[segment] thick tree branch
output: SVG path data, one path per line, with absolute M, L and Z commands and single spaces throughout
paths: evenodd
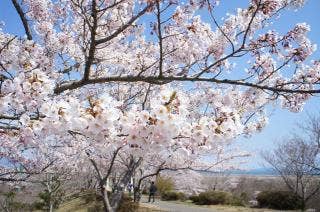
M 32 40 L 33 39 L 31 31 L 29 26 L 28 21 L 26 18 L 26 16 L 22 9 L 22 8 L 18 2 L 16 1 L 18 0 L 11 0 L 16 10 L 19 15 L 24 27 L 26 35 L 28 40 Z
M 113 153 L 113 154 L 110 164 L 107 174 L 103 177 L 102 181 L 103 181 L 105 184 L 112 171 L 113 166 L 116 158 L 119 152 L 122 148 L 123 147 L 118 147 Z
M 158 32 L 159 48 L 159 77 L 162 77 L 163 75 L 163 41 L 161 25 L 161 16 L 160 5 L 160 1 L 156 1 L 157 15 L 157 28 Z
M 96 45 L 95 40 L 96 36 L 96 32 L 98 24 L 97 15 L 96 0 L 93 0 L 92 3 L 91 16 L 93 21 L 92 26 L 90 32 L 90 45 L 88 55 L 87 59 L 86 57 L 85 68 L 83 77 L 83 81 L 88 80 L 90 75 L 90 70 L 93 63 L 95 53 Z
M 112 77 L 106 77 L 91 79 L 84 81 L 78 81 L 70 83 L 66 83 L 56 87 L 54 91 L 56 95 L 68 90 L 72 90 L 77 89 L 83 86 L 93 84 L 98 84 L 114 82 L 143 82 L 153 84 L 159 84 L 159 85 L 168 83 L 176 81 L 177 82 L 210 82 L 220 84 L 226 84 L 242 86 L 247 87 L 252 87 L 258 89 L 269 91 L 276 93 L 289 93 L 294 94 L 292 93 L 309 94 L 316 94 L 320 93 L 320 89 L 312 89 L 308 90 L 298 89 L 290 89 L 278 87 L 274 87 L 266 85 L 261 85 L 253 83 L 236 80 L 225 79 L 207 78 L 181 77 L 173 76 L 164 77 L 149 76 L 116 76 Z M 294 84 L 293 82 L 289 84 Z

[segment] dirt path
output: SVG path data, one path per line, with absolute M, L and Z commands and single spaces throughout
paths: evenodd
M 144 197 L 141 202 L 142 204 L 156 209 L 161 211 L 172 212 L 217 212 L 217 210 L 206 208 L 198 206 L 189 205 L 176 203 L 172 202 L 157 200 L 153 203 L 148 203 L 146 197 Z
M 199 206 L 186 203 L 181 203 L 166 201 L 162 201 L 158 199 L 153 203 L 148 203 L 147 201 L 147 197 L 143 196 L 141 203 L 146 206 L 146 207 L 151 209 L 151 211 L 158 212 L 286 212 L 284 211 L 268 209 L 251 208 L 232 206 L 226 206 L 220 205 L 207 207 L 205 206 Z M 296 211 L 286 211 L 289 212 L 298 212 Z

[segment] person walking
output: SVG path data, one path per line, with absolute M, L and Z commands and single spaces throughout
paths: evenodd
M 132 194 L 133 184 L 129 183 L 127 187 L 129 194 L 130 197 Z
M 151 185 L 149 189 L 149 198 L 148 202 L 152 201 L 151 200 L 151 196 L 153 198 L 153 202 L 155 202 L 155 194 L 157 190 L 157 188 L 153 181 L 152 180 Z

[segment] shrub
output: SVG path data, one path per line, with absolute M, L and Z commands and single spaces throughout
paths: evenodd
M 139 206 L 138 203 L 133 202 L 133 199 L 129 196 L 125 194 L 124 194 L 120 203 L 120 206 L 118 210 L 116 211 L 121 212 L 133 212 L 138 211 Z
M 183 193 L 182 192 L 178 192 L 178 200 L 183 201 L 187 200 L 187 196 Z
M 178 195 L 178 199 L 181 201 L 186 201 L 187 200 L 187 196 L 185 194 L 181 192 L 179 192 Z
M 259 193 L 257 197 L 257 199 L 259 207 L 263 207 L 281 210 L 293 210 L 302 208 L 302 203 L 301 198 L 300 198 L 296 195 L 290 192 L 286 191 L 264 191 L 260 193 Z
M 2 209 L 1 211 L 13 211 L 18 212 L 27 211 L 31 211 L 34 209 L 32 204 L 20 201 L 21 200 L 16 201 L 16 193 L 13 189 L 12 191 L 6 192 L 4 192 L 0 191 L 0 197 L 1 201 L 0 205 Z
M 36 201 L 32 203 L 32 208 L 36 210 L 42 210 L 43 206 L 43 203 L 38 201 Z
M 248 203 L 249 199 L 248 194 L 246 192 L 242 192 L 240 195 L 240 198 L 243 202 Z
M 158 177 L 155 183 L 157 188 L 158 193 L 161 195 L 166 192 L 168 192 L 174 190 L 174 183 L 172 179 L 170 178 L 163 177 L 159 177 L 159 179 Z
M 193 195 L 188 198 L 193 202 L 193 203 L 201 205 L 208 205 L 223 204 L 237 206 L 245 206 L 246 201 L 242 194 L 238 197 L 239 196 L 234 196 L 230 193 L 221 191 L 210 191 L 206 192 L 203 192 L 198 195 Z
M 235 196 L 231 196 L 230 200 L 226 203 L 234 206 L 245 206 L 245 202 L 241 197 Z
M 167 191 L 168 192 L 164 192 L 161 196 L 162 201 L 163 200 L 170 201 L 178 200 L 185 201 L 187 198 L 185 194 L 181 192 Z
M 202 205 L 208 205 L 225 204 L 229 204 L 232 198 L 232 195 L 229 193 L 221 191 L 209 191 L 207 192 L 203 192 L 199 194 L 198 199 L 199 197 L 197 204 Z
M 64 197 L 64 193 L 61 188 L 57 188 L 54 192 L 51 192 L 46 189 L 38 194 L 40 201 L 35 203 L 34 206 L 39 209 L 44 210 L 49 210 L 50 206 L 51 203 L 54 209 L 57 209 L 62 202 Z
M 103 212 L 103 206 L 101 204 L 95 203 L 93 205 L 88 207 L 87 210 L 87 212 Z
M 98 201 L 103 201 L 103 198 L 100 193 L 98 193 L 94 190 L 85 190 L 87 191 L 82 191 L 82 192 L 75 195 L 73 196 L 75 197 L 79 197 L 84 200 L 86 204 L 97 201 L 100 202 Z M 111 193 L 111 192 L 107 191 L 108 196 L 110 199 Z
M 248 196 L 246 192 L 241 192 L 243 193 L 239 193 L 241 194 L 239 195 L 232 194 L 232 195 L 228 203 L 229 204 L 235 206 L 246 206 L 246 205 L 248 202 Z
M 97 197 L 97 195 L 95 191 L 89 191 L 87 192 L 82 194 L 81 197 L 85 202 L 86 204 L 96 201 Z
M 199 201 L 199 196 L 197 195 L 193 195 L 189 197 L 189 201 L 190 200 L 194 203 L 198 203 Z
M 100 212 L 104 211 L 103 208 L 102 200 L 103 200 L 101 195 L 97 194 L 94 190 L 89 190 L 87 191 L 82 193 L 81 197 L 85 202 L 87 204 L 94 204 L 89 207 L 88 208 L 88 212 Z M 120 202 L 119 209 L 116 211 L 121 212 L 133 212 L 138 210 L 138 204 L 133 202 L 133 199 L 129 196 L 126 194 L 124 194 Z M 109 191 L 108 194 L 109 198 L 111 195 L 111 194 Z

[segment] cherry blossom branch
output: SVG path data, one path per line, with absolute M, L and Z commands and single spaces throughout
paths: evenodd
M 144 111 L 146 103 L 148 98 L 149 92 L 150 94 L 151 85 L 150 83 L 146 91 L 144 99 L 142 103 L 142 108 Z
M 13 171 L 2 173 L 0 175 L 0 182 L 22 182 L 29 181 L 28 179 L 32 176 L 41 174 L 44 172 L 57 161 L 55 160 L 51 160 L 50 162 L 38 171 L 29 171 L 22 163 L 22 167 L 26 170 L 24 171 Z M 14 177 L 17 175 L 26 175 L 20 178 Z M 10 177 L 5 177 L 7 176 L 12 176 Z
M 100 182 L 101 182 L 103 178 L 101 173 L 96 162 L 95 161 L 91 156 L 89 152 L 86 152 L 87 156 L 88 156 L 90 161 L 94 168 L 97 174 L 97 176 Z
M 154 2 L 153 2 L 151 3 L 150 3 L 142 10 L 136 15 L 131 18 L 127 23 L 122 26 L 112 34 L 109 36 L 105 38 L 99 39 L 95 41 L 96 45 L 99 45 L 107 42 L 115 38 L 116 37 L 129 27 L 139 18 L 143 15 L 150 9 L 154 6 Z
M 244 35 L 242 45 L 240 46 L 244 47 L 247 39 L 247 37 L 250 31 L 252 23 L 253 23 L 254 19 L 256 16 L 260 8 L 262 0 L 258 0 L 260 1 L 256 3 L 256 8 L 249 22 L 248 27 L 247 27 Z
M 208 0 L 207 0 L 208 8 L 210 16 L 214 23 L 223 35 L 228 41 L 231 44 L 232 50 L 233 53 L 235 51 L 235 47 L 233 42 L 232 41 L 229 37 L 224 31 L 221 27 L 216 20 L 216 19 L 213 14 L 213 8 L 210 1 Z
M 113 4 L 106 7 L 98 10 L 98 12 L 103 12 L 107 10 L 111 9 L 119 5 L 126 0 L 121 0 L 119 1 L 115 1 Z
M 270 74 L 263 79 L 258 82 L 258 84 L 260 84 L 264 82 L 268 79 L 274 74 L 280 70 L 287 65 L 288 65 L 291 60 L 293 60 L 294 56 L 292 56 L 288 59 L 281 65 L 277 68 L 275 69 L 271 72 L 270 73 Z
M 107 174 L 103 177 L 102 182 L 106 182 L 112 171 L 113 166 L 115 162 L 115 160 L 119 152 L 122 148 L 123 147 L 118 147 L 113 153 L 113 154 L 109 167 Z
M 252 24 L 260 8 L 261 2 L 261 0 L 258 1 L 260 2 L 257 2 L 256 8 L 252 15 L 247 27 L 246 28 L 245 32 L 244 30 L 244 35 L 242 39 L 242 43 L 240 47 L 236 50 L 235 51 L 233 47 L 233 51 L 229 54 L 219 59 L 210 65 L 205 68 L 194 76 L 198 77 L 197 78 L 201 76 L 212 68 L 231 57 L 232 57 L 243 50 L 245 48 L 245 44 L 247 40 L 247 37 L 250 31 L 251 27 Z
M 8 47 L 12 41 L 16 39 L 18 37 L 16 36 L 13 37 L 8 41 L 6 43 L 2 48 L 1 46 L 0 53 L 6 48 L 8 48 Z

